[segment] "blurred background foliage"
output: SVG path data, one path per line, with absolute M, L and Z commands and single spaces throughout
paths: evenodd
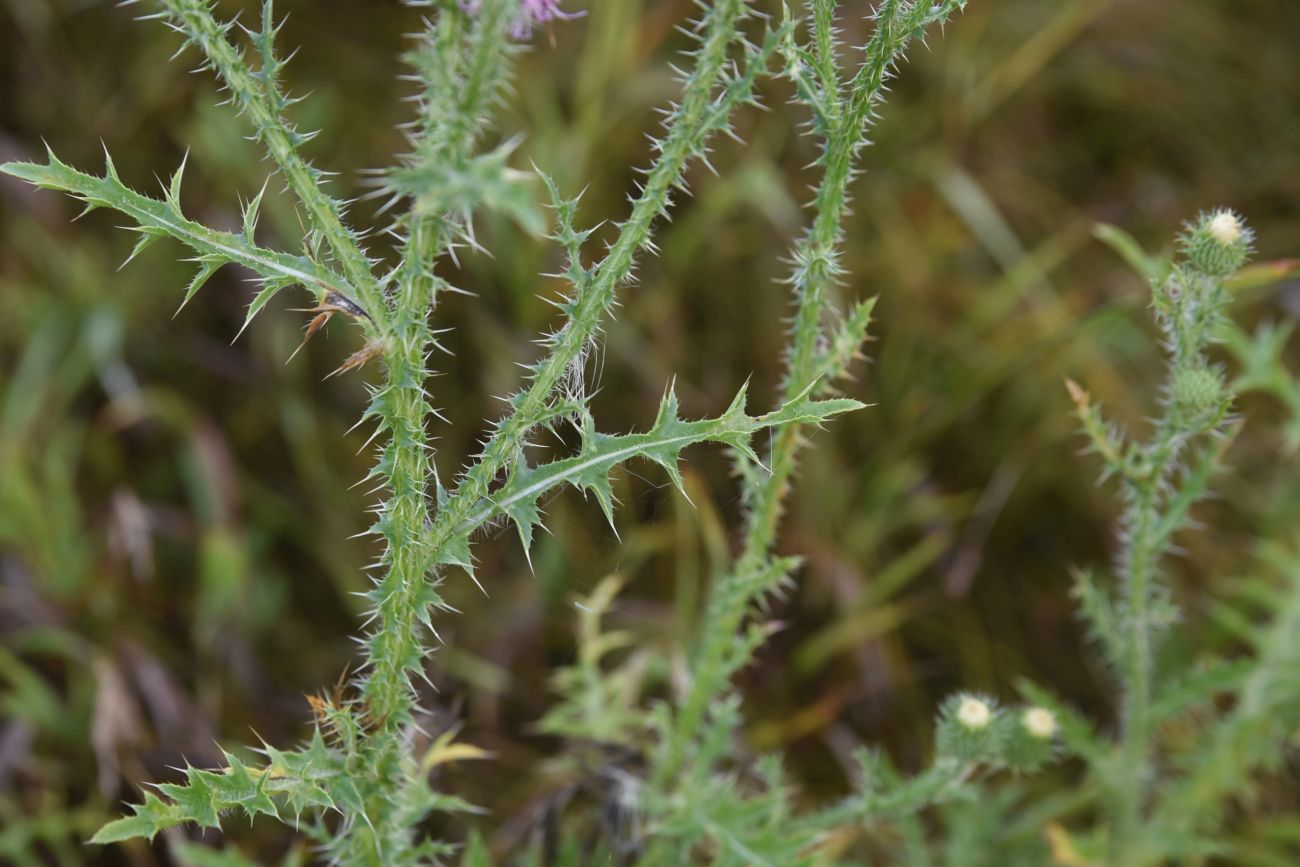
M 1122 226 L 1151 248 L 1203 207 L 1236 207 L 1257 230 L 1263 270 L 1240 288 L 1239 317 L 1252 325 L 1300 313 L 1300 211 L 1300 5 L 1272 0 L 973 0 L 967 12 L 904 67 L 854 191 L 845 295 L 880 295 L 870 361 L 850 391 L 874 407 L 835 422 L 806 454 L 783 545 L 808 559 L 796 591 L 775 610 L 784 627 L 742 679 L 753 748 L 780 748 L 812 797 L 842 791 L 849 748 L 863 740 L 884 745 L 904 769 L 923 762 L 936 703 L 957 686 L 1011 697 L 1021 677 L 1048 685 L 1106 726 L 1109 684 L 1073 620 L 1069 569 L 1109 560 L 1116 514 L 1080 444 L 1061 379 L 1084 381 L 1118 418 L 1138 426 L 1159 383 L 1141 279 L 1093 234 L 1098 221 Z M 0 177 L 0 862 L 19 864 L 210 863 L 182 847 L 87 849 L 80 841 L 171 765 L 216 763 L 215 740 L 294 743 L 310 716 L 303 694 L 330 688 L 353 659 L 363 566 L 375 552 L 350 536 L 365 527 L 365 433 L 348 431 L 364 403 L 360 376 L 323 379 L 355 346 L 337 324 L 286 365 L 306 320 L 278 303 L 232 345 L 250 289 L 231 267 L 173 319 L 189 270 L 164 243 L 117 271 L 133 240 L 99 212 L 73 225 L 74 204 Z M 702 449 L 688 463 L 689 506 L 647 468 L 620 477 L 620 545 L 595 509 L 569 493 L 556 499 L 531 573 L 511 532 L 479 550 L 486 598 L 466 580 L 450 582 L 450 601 L 464 613 L 439 622 L 444 645 L 431 662 L 430 733 L 461 724 L 463 739 L 492 751 L 492 763 L 446 769 L 446 786 L 487 807 L 489 840 L 504 846 L 542 825 L 565 774 L 538 723 L 553 700 L 547 678 L 578 652 L 574 601 L 616 572 L 626 584 L 605 625 L 632 633 L 667 675 L 736 530 L 737 496 L 723 455 Z M 799 229 L 812 156 L 782 82 L 763 84 L 769 110 L 740 117 L 744 143 L 717 146 L 718 178 L 696 166 L 692 197 L 682 200 L 593 363 L 598 416 L 609 431 L 644 426 L 673 374 L 687 414 L 715 412 L 749 375 L 756 403 L 774 395 L 788 301 L 779 255 Z M 127 182 L 149 191 L 189 153 L 185 206 L 198 220 L 229 228 L 269 171 L 207 76 L 185 74 L 195 55 L 168 62 L 179 40 L 112 3 L 89 0 L 0 0 L 0 160 L 38 158 L 43 138 L 70 164 L 98 171 L 106 145 Z M 583 197 L 584 221 L 620 218 L 659 106 L 676 94 L 669 67 L 689 0 L 594 0 L 585 18 L 538 34 L 501 116 L 502 137 L 525 135 L 515 164 L 536 163 Z M 289 72 L 304 128 L 323 128 L 310 153 L 351 196 L 403 146 L 397 126 L 408 115 L 398 56 L 419 15 L 394 0 L 282 0 L 285 46 L 302 46 Z M 558 251 L 513 225 L 480 224 L 483 247 L 438 268 L 477 297 L 446 296 L 435 316 L 452 356 L 436 359 L 437 464 L 453 475 L 535 351 L 529 339 L 550 323 Z M 1287 548 L 1300 524 L 1300 487 L 1284 401 L 1248 395 L 1233 464 L 1174 578 L 1190 614 L 1173 646 L 1188 662 L 1241 640 L 1226 605 L 1272 575 L 1264 549 Z M 1243 811 L 1243 832 L 1293 852 L 1300 828 L 1267 818 L 1296 800 L 1296 776 L 1284 768 Z M 302 225 L 273 181 L 260 230 L 274 246 L 296 247 Z M 267 862 L 285 854 L 286 835 L 263 826 L 234 834 Z M 867 3 L 843 2 L 848 43 L 861 44 Z M 383 226 L 372 202 L 360 202 L 353 223 Z

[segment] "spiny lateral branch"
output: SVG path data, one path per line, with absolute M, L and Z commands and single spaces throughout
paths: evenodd
M 811 387 L 777 410 L 757 417 L 745 413 L 745 390 L 739 392 L 726 411 L 715 419 L 684 421 L 679 417 L 676 395 L 670 390 L 664 398 L 651 430 L 641 434 L 611 435 L 596 432 L 591 416 L 584 409 L 580 424 L 581 444 L 576 455 L 530 467 L 520 454 L 512 464 L 509 477 L 501 488 L 473 503 L 455 497 L 443 504 L 423 543 L 429 570 L 455 565 L 473 574 L 472 538 L 479 529 L 502 515 L 514 522 L 526 550 L 531 546 L 535 528 L 541 523 L 540 499 L 561 486 L 571 486 L 594 498 L 612 525 L 614 501 L 609 475 L 614 467 L 634 458 L 644 458 L 662 466 L 676 485 L 682 485 L 678 465 L 681 451 L 691 445 L 708 441 L 724 443 L 757 459 L 748 442 L 756 431 L 792 423 L 818 423 L 841 413 L 861 408 L 863 404 L 846 398 L 821 400 L 810 399 Z M 410 644 L 394 637 L 389 630 L 377 629 L 369 636 L 369 658 L 378 666 L 405 665 L 417 670 L 421 663 L 420 655 L 403 656 Z M 425 581 L 416 590 L 420 622 L 432 629 L 431 611 L 443 604 L 434 587 Z M 399 601 L 383 594 L 387 587 L 381 583 L 370 595 L 380 618 L 385 615 L 385 607 Z M 386 532 L 382 515 L 374 532 Z
M 670 113 L 665 124 L 668 133 L 655 144 L 658 157 L 634 201 L 631 215 L 618 226 L 618 233 L 603 260 L 577 276 L 574 293 L 566 301 L 566 322 L 542 341 L 546 354 L 529 369 L 530 386 L 510 400 L 512 412 L 498 424 L 475 464 L 465 474 L 452 498 L 463 510 L 485 496 L 492 482 L 520 452 L 539 420 L 550 415 L 549 407 L 558 389 L 573 377 L 616 299 L 617 290 L 631 277 L 638 251 L 652 248 L 650 237 L 654 220 L 666 216 L 672 190 L 680 186 L 685 165 L 693 157 L 705 157 L 708 136 L 728 128 L 730 113 L 739 105 L 752 100 L 753 84 L 776 45 L 775 34 L 769 34 L 761 47 L 749 49 L 743 72 L 727 75 L 727 48 L 738 37 L 736 27 L 744 12 L 740 0 L 722 0 L 711 6 L 695 32 L 700 44 L 694 53 L 696 64 L 686 83 L 683 99 Z M 581 269 L 575 249 L 570 247 L 570 267 Z M 574 232 L 571 223 L 561 231 Z M 714 93 L 723 81 L 721 94 Z
M 250 767 L 230 753 L 222 753 L 228 767 L 218 772 L 186 767 L 184 784 L 160 784 L 155 787 L 162 796 L 147 794 L 144 802 L 132 807 L 134 815 L 110 822 L 93 837 L 91 843 L 111 843 L 138 837 L 153 838 L 157 833 L 178 825 L 193 823 L 202 828 L 221 828 L 221 816 L 238 812 L 251 819 L 263 814 L 291 824 L 303 813 L 315 809 L 337 810 L 361 802 L 346 770 L 343 754 L 327 747 L 318 730 L 309 744 L 298 751 L 284 752 L 267 747 L 268 763 L 262 767 Z
M 242 51 L 227 38 L 235 26 L 235 21 L 219 22 L 214 14 L 214 0 L 160 0 L 161 11 L 144 17 L 160 19 L 203 53 L 206 68 L 213 69 L 230 95 L 230 101 L 252 126 L 255 136 L 278 167 L 287 186 L 300 203 L 309 226 L 306 248 L 315 254 L 323 243 L 358 294 L 357 300 L 380 322 L 386 311 L 381 290 L 372 273 L 372 262 L 366 257 L 359 235 L 343 223 L 347 205 L 324 192 L 326 174 L 302 157 L 301 149 L 316 133 L 300 131 L 286 119 L 285 112 L 295 101 L 280 91 L 279 78 L 284 64 L 274 52 L 274 39 L 278 29 L 274 22 L 271 0 L 264 0 L 260 29 L 244 29 L 253 43 L 262 66 L 254 71 Z
M 186 288 L 181 306 L 189 302 L 219 268 L 228 263 L 236 263 L 258 274 L 262 287 L 250 304 L 245 318 L 245 327 L 278 291 L 292 285 L 303 285 L 323 304 L 332 292 L 346 298 L 356 296 L 356 291 L 344 277 L 306 256 L 296 256 L 265 249 L 253 242 L 261 197 L 260 192 L 243 211 L 243 230 L 240 235 L 214 230 L 186 218 L 180 208 L 180 193 L 184 164 L 175 172 L 161 200 L 136 193 L 123 183 L 109 157 L 103 177 L 83 173 L 62 162 L 50 150 L 47 164 L 7 163 L 0 170 L 41 188 L 64 192 L 87 204 L 86 212 L 101 208 L 116 210 L 135 221 L 135 226 L 126 227 L 140 235 L 127 263 L 160 238 L 172 237 L 194 250 L 199 270 Z
M 691 445 L 709 441 L 727 444 L 757 462 L 758 457 L 749 444 L 754 432 L 793 423 L 817 424 L 841 413 L 860 409 L 865 405 L 850 399 L 811 400 L 812 387 L 774 412 L 754 417 L 745 413 L 745 389 L 738 393 L 725 413 L 714 419 L 686 421 L 679 417 L 676 395 L 671 390 L 661 403 L 655 423 L 646 434 L 609 435 L 596 432 L 590 415 L 584 415 L 580 428 L 582 441 L 577 455 L 535 466 L 517 460 L 506 484 L 480 504 L 480 508 L 455 527 L 453 532 L 463 538 L 502 513 L 515 522 L 526 548 L 532 540 L 532 530 L 539 522 L 538 499 L 556 487 L 569 484 L 594 497 L 609 521 L 613 524 L 613 495 L 609 475 L 614 467 L 632 458 L 644 458 L 661 466 L 680 490 L 685 491 L 678 466 L 682 450 Z

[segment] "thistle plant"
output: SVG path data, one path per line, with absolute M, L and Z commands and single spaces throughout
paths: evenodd
M 1073 381 L 1066 382 L 1090 448 L 1104 463 L 1104 477 L 1119 485 L 1122 500 L 1121 543 L 1115 566 L 1117 581 L 1109 587 L 1085 570 L 1077 576 L 1076 594 L 1083 619 L 1114 675 L 1119 698 L 1120 727 L 1114 744 L 1105 743 L 1086 723 L 1036 688 L 1028 688 L 1030 696 L 1054 708 L 1062 720 L 1066 749 L 1084 760 L 1100 786 L 1104 818 L 1095 831 L 1063 846 L 1082 861 L 1134 865 L 1199 862 L 1220 850 L 1216 836 L 1226 800 L 1246 788 L 1252 775 L 1275 761 L 1286 734 L 1277 717 L 1295 704 L 1294 607 L 1297 590 L 1293 567 L 1284 568 L 1285 583 L 1266 592 L 1277 615 L 1269 629 L 1250 635 L 1256 657 L 1247 664 L 1217 660 L 1195 673 L 1161 667 L 1161 649 L 1184 614 L 1173 600 L 1166 567 L 1195 504 L 1206 497 L 1240 422 L 1231 414 L 1238 387 L 1254 387 L 1245 375 L 1232 381 L 1210 351 L 1225 334 L 1239 334 L 1227 318 L 1230 279 L 1252 253 L 1253 234 L 1237 213 L 1217 209 L 1190 222 L 1177 243 L 1180 255 L 1173 263 L 1146 256 L 1131 238 L 1109 227 L 1102 234 L 1150 280 L 1153 311 L 1167 356 L 1159 409 L 1146 439 L 1136 439 L 1106 420 L 1089 394 Z M 1195 709 L 1208 714 L 1217 694 L 1236 693 L 1235 709 L 1207 724 L 1201 748 L 1173 757 L 1163 749 L 1161 729 Z
M 871 300 L 839 315 L 833 304 L 848 186 L 885 87 L 910 42 L 963 6 L 959 0 L 934 5 L 885 0 L 857 71 L 843 74 L 833 2 L 812 2 L 809 44 L 790 14 L 751 44 L 741 34 L 750 10 L 738 0 L 722 0 L 708 8 L 692 33 L 698 44 L 640 190 L 602 258 L 585 264 L 584 245 L 592 233 L 577 226 L 578 204 L 543 175 L 572 291 L 557 303 L 564 321 L 541 341 L 544 351 L 462 477 L 444 487 L 430 463 L 427 359 L 436 342 L 428 319 L 444 286 L 431 267 L 457 243 L 471 241 L 474 215 L 490 208 L 503 211 L 529 226 L 538 223 L 524 179 L 508 167 L 508 147 L 478 153 L 490 107 L 508 76 L 512 36 L 557 15 L 553 5 L 493 3 L 440 7 L 410 59 L 422 83 L 409 153 L 382 175 L 380 190 L 401 211 L 390 230 L 400 238 L 399 262 L 384 273 L 365 250 L 362 236 L 345 225 L 346 204 L 329 196 L 301 149 L 312 138 L 285 119 L 293 101 L 281 91 L 274 13 L 266 2 L 259 29 L 244 31 L 258 60 L 255 67 L 207 1 L 166 0 L 155 14 L 203 53 L 297 198 L 309 228 L 299 253 L 283 253 L 258 246 L 255 233 L 261 193 L 245 207 L 242 234 L 215 232 L 183 216 L 178 169 L 160 200 L 130 190 L 109 161 L 102 177 L 79 172 L 50 154 L 46 164 L 6 164 L 5 172 L 128 216 L 141 237 L 132 256 L 162 237 L 174 237 L 192 250 L 199 269 L 183 296 L 182 307 L 223 264 L 238 263 L 257 273 L 263 285 L 249 306 L 245 326 L 281 289 L 299 284 L 315 297 L 307 338 L 340 312 L 358 326 L 364 342 L 340 370 L 358 369 L 377 359 L 383 372 L 362 418 L 383 441 L 370 480 L 386 493 L 369 532 L 383 540 L 361 673 L 350 696 L 314 702 L 317 723 L 307 745 L 294 751 L 262 745 L 263 762 L 251 766 L 230 753 L 218 772 L 188 767 L 184 784 L 168 783 L 94 837 L 101 843 L 154 834 L 184 822 L 212 828 L 232 809 L 295 823 L 339 863 L 421 863 L 452 851 L 443 841 L 415 839 L 414 828 L 433 810 L 468 810 L 468 804 L 428 788 L 429 759 L 410 753 L 417 690 L 447 570 L 473 571 L 472 539 L 479 529 L 501 519 L 514 523 L 526 551 L 542 518 L 541 498 L 562 485 L 578 487 L 613 521 L 612 467 L 635 457 L 651 460 L 681 489 L 680 454 L 690 444 L 721 441 L 733 452 L 749 510 L 745 541 L 735 567 L 714 586 L 692 661 L 692 684 L 678 706 L 651 724 L 658 739 L 641 806 L 654 833 L 644 863 L 671 863 L 707 840 L 731 859 L 793 864 L 826 828 L 881 813 L 915 811 L 952 794 L 979 766 L 1036 765 L 1050 755 L 1051 720 L 999 712 L 990 699 L 959 696 L 940 716 L 941 758 L 929 774 L 889 792 L 879 787 L 889 774 L 881 758 L 863 754 L 864 793 L 827 811 L 784 824 L 786 786 L 773 759 L 764 765 L 761 792 L 747 793 L 728 776 L 738 761 L 728 747 L 740 710 L 727 685 L 768 633 L 761 621 L 741 630 L 755 606 L 787 583 L 798 562 L 773 555 L 781 511 L 807 427 L 862 405 L 826 393 L 857 356 L 870 320 Z M 685 422 L 670 387 L 648 432 L 613 436 L 597 432 L 583 385 L 586 356 L 670 202 L 691 159 L 706 159 L 710 137 L 730 130 L 733 110 L 754 101 L 754 84 L 778 55 L 822 147 L 813 221 L 792 252 L 796 308 L 779 408 L 760 415 L 747 414 L 745 388 L 717 418 Z M 526 453 L 535 432 L 564 425 L 577 431 L 580 446 L 569 456 L 532 464 Z M 750 440 L 758 430 L 773 429 L 773 445 L 761 460 Z M 589 663 L 585 688 L 605 689 Z
M 242 234 L 215 232 L 184 217 L 179 200 L 183 171 L 178 169 L 161 198 L 145 197 L 125 185 L 109 159 L 103 176 L 77 171 L 50 154 L 45 164 L 10 163 L 2 170 L 42 188 L 64 191 L 92 208 L 116 209 L 135 223 L 137 253 L 164 236 L 178 239 L 192 251 L 199 270 L 183 294 L 183 306 L 224 263 L 239 263 L 256 273 L 262 286 L 249 305 L 246 324 L 283 288 L 300 285 L 315 299 L 308 337 L 340 312 L 357 326 L 363 343 L 339 370 L 356 370 L 376 361 L 382 370 L 360 422 L 372 424 L 380 455 L 368 479 L 384 496 L 370 531 L 385 545 L 368 598 L 372 607 L 361 672 L 348 696 L 314 702 L 317 723 L 306 746 L 291 751 L 263 745 L 264 761 L 251 766 L 229 752 L 222 770 L 185 769 L 185 782 L 160 784 L 130 816 L 108 824 L 93 839 L 101 843 L 148 836 L 183 822 L 217 828 L 225 812 L 268 816 L 302 828 L 336 863 L 389 865 L 427 862 L 449 854 L 448 843 L 416 837 L 415 827 L 433 810 L 467 810 L 468 804 L 428 787 L 429 759 L 411 753 L 416 688 L 443 601 L 437 588 L 452 567 L 473 573 L 472 539 L 481 528 L 501 519 L 513 521 L 526 548 L 542 518 L 540 500 L 566 484 L 584 491 L 612 517 L 611 468 L 636 457 L 656 462 L 679 484 L 678 457 L 689 444 L 719 441 L 757 463 L 749 440 L 757 430 L 820 422 L 861 405 L 846 398 L 818 399 L 811 380 L 772 412 L 750 415 L 743 386 L 724 412 L 711 420 L 683 421 L 669 386 L 650 431 L 619 436 L 598 432 L 583 384 L 585 359 L 622 287 L 630 281 L 638 254 L 652 248 L 653 223 L 665 216 L 689 160 L 704 157 L 711 136 L 728 130 L 732 111 L 753 99 L 753 85 L 781 41 L 777 30 L 748 45 L 740 28 L 751 13 L 740 0 L 722 0 L 707 9 L 692 31 L 694 63 L 656 145 L 656 157 L 603 259 L 586 265 L 583 246 L 590 233 L 575 226 L 577 205 L 547 181 L 572 291 L 558 303 L 564 321 L 541 341 L 544 351 L 464 474 L 447 487 L 435 476 L 430 458 L 428 360 L 436 342 L 429 320 L 444 285 L 432 268 L 456 244 L 472 240 L 472 218 L 490 207 L 528 220 L 535 210 L 503 148 L 479 153 L 487 118 L 508 74 L 512 35 L 529 21 L 556 18 L 556 4 L 496 2 L 438 5 L 412 59 L 421 87 L 409 154 L 382 175 L 381 189 L 402 212 L 389 229 L 400 238 L 398 262 L 387 268 L 367 253 L 363 237 L 346 223 L 347 205 L 326 193 L 323 174 L 302 155 L 311 137 L 287 119 L 294 100 L 282 91 L 274 12 L 268 0 L 255 30 L 221 20 L 208 0 L 164 0 L 148 13 L 176 31 L 219 78 L 301 209 L 308 230 L 297 253 L 261 248 L 254 238 L 261 193 L 245 207 Z M 563 426 L 574 428 L 581 442 L 572 455 L 532 464 L 525 453 L 538 430 Z
M 600 772 L 603 800 L 594 815 L 575 800 L 555 810 L 560 839 L 523 843 L 520 864 L 813 865 L 840 863 L 864 827 L 890 823 L 913 863 L 929 863 L 928 822 L 936 814 L 963 828 L 1002 819 L 1020 780 L 1068 755 L 1081 759 L 1100 789 L 1100 822 L 1060 844 L 1066 863 L 1151 864 L 1217 855 L 1228 800 L 1274 762 L 1290 716 L 1299 710 L 1300 618 L 1293 554 L 1267 552 L 1289 584 L 1239 604 L 1276 610 L 1248 665 L 1222 662 L 1194 675 L 1163 670 L 1160 651 L 1179 613 L 1164 568 L 1195 504 L 1205 496 L 1238 424 L 1231 411 L 1237 390 L 1264 389 L 1294 404 L 1295 383 L 1279 364 L 1283 329 L 1247 336 L 1227 322 L 1230 280 L 1249 255 L 1253 236 L 1236 213 L 1215 210 L 1187 227 L 1176 263 L 1160 262 L 1117 242 L 1146 274 L 1168 357 L 1159 413 L 1146 440 L 1125 437 L 1077 384 L 1068 385 L 1086 435 L 1123 496 L 1122 537 L 1113 583 L 1080 575 L 1078 604 L 1116 678 L 1122 721 L 1113 744 L 1045 688 L 1025 686 L 1025 704 L 962 690 L 938 706 L 930 754 L 917 770 L 900 770 L 882 750 L 857 749 L 849 792 L 827 803 L 805 796 L 777 754 L 752 756 L 742 742 L 746 705 L 734 682 L 775 629 L 768 607 L 798 579 L 801 560 L 783 553 L 780 526 L 803 450 L 820 425 L 864 405 L 842 394 L 870 328 L 875 299 L 845 299 L 844 225 L 871 128 L 908 51 L 962 11 L 966 0 L 879 0 L 861 49 L 845 45 L 836 0 L 812 0 L 768 17 L 745 0 L 701 2 L 672 103 L 625 212 L 599 235 L 575 195 L 540 169 L 522 171 L 519 140 L 500 141 L 492 126 L 524 39 L 580 14 L 557 0 L 431 0 L 408 62 L 416 89 L 405 151 L 373 176 L 384 223 L 362 231 L 307 156 L 315 134 L 295 125 L 271 0 L 250 28 L 223 17 L 215 0 L 133 0 L 147 18 L 166 25 L 217 79 L 275 170 L 243 207 L 240 231 L 217 231 L 182 210 L 183 161 L 157 196 L 136 192 L 107 157 L 101 174 L 72 167 L 49 149 L 45 163 L 7 162 L 0 171 L 124 217 L 138 238 L 127 261 L 164 238 L 180 242 L 196 270 L 177 298 L 182 310 L 224 265 L 239 265 L 257 278 L 240 333 L 286 289 L 307 293 L 304 344 L 334 320 L 347 321 L 356 345 L 335 374 L 363 378 L 368 398 L 358 422 L 376 459 L 362 482 L 379 498 L 366 535 L 380 552 L 370 570 L 359 665 L 339 690 L 310 700 L 314 720 L 304 744 L 225 751 L 219 768 L 185 767 L 92 836 L 97 845 L 154 837 L 182 825 L 221 829 L 233 817 L 276 820 L 306 837 L 328 862 L 347 865 L 492 864 L 491 853 L 470 819 L 478 807 L 433 785 L 430 772 L 453 759 L 488 757 L 450 732 L 423 738 L 421 704 L 442 621 L 453 616 L 443 582 L 474 575 L 486 528 L 511 525 L 529 559 L 552 493 L 575 488 L 613 525 L 617 506 L 611 474 L 629 461 L 649 462 L 687 499 L 680 463 L 687 447 L 717 442 L 731 455 L 745 523 L 731 564 L 712 580 L 677 678 L 666 677 L 626 630 L 605 629 L 622 583 L 608 577 L 582 602 L 576 663 L 555 673 L 556 702 L 537 728 L 565 740 L 565 759 L 592 745 L 623 758 Z M 746 384 L 713 417 L 684 419 L 671 380 L 644 431 L 604 433 L 593 412 L 588 360 L 686 186 L 691 165 L 711 166 L 712 147 L 767 89 L 788 91 L 818 152 L 808 221 L 788 250 L 791 315 L 779 393 L 766 409 L 753 409 Z M 451 258 L 481 252 L 476 223 L 492 213 L 555 245 L 566 289 L 525 373 L 459 474 L 442 479 L 433 460 L 440 299 L 459 289 L 441 273 Z M 1208 712 L 1221 691 L 1237 701 L 1205 726 L 1204 748 L 1179 756 L 1165 750 L 1160 727 L 1190 709 Z M 304 234 L 270 246 L 258 229 L 260 207 L 281 183 L 299 211 Z M 454 814 L 467 831 L 441 837 L 429 832 L 435 814 Z M 1218 339 L 1242 362 L 1235 380 L 1212 357 Z M 185 845 L 182 858 L 242 864 L 236 851 L 216 855 Z M 545 433 L 568 445 L 540 447 Z
M 1133 852 L 1138 844 L 1150 774 L 1151 707 L 1156 696 L 1155 663 L 1158 640 L 1178 617 L 1160 573 L 1160 559 L 1172 547 L 1174 534 L 1187 520 L 1190 507 L 1203 496 L 1219 458 L 1231 399 L 1221 370 L 1209 362 L 1205 352 L 1222 320 L 1227 301 L 1222 279 L 1240 267 L 1250 250 L 1251 235 L 1234 213 L 1221 211 L 1201 218 L 1180 240 L 1185 258 L 1153 292 L 1153 305 L 1169 356 L 1162 411 L 1149 441 L 1134 445 L 1107 427 L 1085 393 L 1071 383 L 1071 393 L 1090 441 L 1106 463 L 1106 472 L 1119 478 L 1126 506 L 1121 525 L 1124 539 L 1117 568 L 1123 584 L 1115 598 L 1104 595 L 1088 575 L 1081 576 L 1078 593 L 1083 610 L 1120 677 L 1124 702 L 1122 712 L 1121 763 L 1125 771 L 1112 790 L 1113 830 L 1112 857 Z
M 473 217 L 492 208 L 533 227 L 540 223 L 524 176 L 509 167 L 509 146 L 480 152 L 491 107 L 508 77 L 513 37 L 533 23 L 561 17 L 556 4 L 493 2 L 439 5 L 410 60 L 421 82 L 409 153 L 381 175 L 379 191 L 399 213 L 389 230 L 400 239 L 397 263 L 386 269 L 367 252 L 362 234 L 346 225 L 347 205 L 326 193 L 322 174 L 302 154 L 311 137 L 287 119 L 294 100 L 282 91 L 274 12 L 267 1 L 258 27 L 240 33 L 205 0 L 165 0 L 151 12 L 200 52 L 278 169 L 309 227 L 298 252 L 262 248 L 255 237 L 261 193 L 245 207 L 241 234 L 213 231 L 185 217 L 180 202 L 183 165 L 158 199 L 132 191 L 109 162 L 103 176 L 79 172 L 50 153 L 46 164 L 7 164 L 6 173 L 128 216 L 140 237 L 132 256 L 164 236 L 179 240 L 192 251 L 199 270 L 183 294 L 182 307 L 223 264 L 239 263 L 257 274 L 262 286 L 249 305 L 245 326 L 284 288 L 301 285 L 316 301 L 307 338 L 340 313 L 355 324 L 363 342 L 339 372 L 380 365 L 363 418 L 382 445 L 368 481 L 385 494 L 369 532 L 382 540 L 361 672 L 349 696 L 314 702 L 317 723 L 307 745 L 294 751 L 262 745 L 263 761 L 251 766 L 230 753 L 222 770 L 186 769 L 184 784 L 168 783 L 94 837 L 100 843 L 145 836 L 188 821 L 212 828 L 232 809 L 295 823 L 339 863 L 420 863 L 449 853 L 446 842 L 415 838 L 414 828 L 434 810 L 465 810 L 469 805 L 428 787 L 429 760 L 410 753 L 417 689 L 442 601 L 438 588 L 450 569 L 473 573 L 472 540 L 479 529 L 501 519 L 514 523 L 526 551 L 542 519 L 541 498 L 565 484 L 582 490 L 612 522 L 611 468 L 635 457 L 656 462 L 680 489 L 679 456 L 688 445 L 714 440 L 732 449 L 751 515 L 744 547 L 733 571 L 716 584 L 693 660 L 692 688 L 662 727 L 650 788 L 664 805 L 679 800 L 669 786 L 688 759 L 711 775 L 737 719 L 735 699 L 716 700 L 766 632 L 760 623 L 737 635 L 752 607 L 787 581 L 796 561 L 772 556 L 777 526 L 805 428 L 862 405 L 824 394 L 843 375 L 864 339 L 873 304 L 861 301 L 842 317 L 832 307 L 848 185 L 884 87 L 909 42 L 962 6 L 885 0 L 858 71 L 843 75 L 832 2 L 812 3 L 812 44 L 799 42 L 800 25 L 788 15 L 751 43 L 743 34 L 751 12 L 741 0 L 717 0 L 690 31 L 697 44 L 631 209 L 600 259 L 587 262 L 584 247 L 592 232 L 577 225 L 578 204 L 543 175 L 571 289 L 557 304 L 563 321 L 541 340 L 543 351 L 466 471 L 449 486 L 438 480 L 430 460 L 428 358 L 436 345 L 429 319 L 445 286 L 432 267 L 458 243 L 473 243 Z M 690 161 L 705 158 L 712 136 L 730 132 L 734 109 L 755 102 L 755 82 L 779 55 L 822 145 L 814 221 L 793 252 L 796 311 L 780 405 L 768 413 L 749 415 L 743 387 L 722 415 L 685 422 L 670 386 L 647 433 L 600 434 L 589 409 L 583 370 L 591 347 L 668 207 Z M 975 722 L 949 713 L 949 728 L 971 732 L 950 740 L 967 759 L 918 786 L 913 810 L 961 781 L 975 761 L 1001 762 L 1002 728 L 985 700 L 969 698 L 985 715 Z M 574 428 L 580 443 L 572 455 L 533 464 L 526 452 L 539 429 Z M 786 861 L 830 818 L 823 815 L 772 842 Z M 776 434 L 764 461 L 750 444 L 762 428 Z M 671 841 L 676 804 L 660 817 L 661 841 Z M 697 844 L 695 828 L 672 844 L 685 852 Z

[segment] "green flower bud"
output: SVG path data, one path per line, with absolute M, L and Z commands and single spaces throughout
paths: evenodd
M 1181 246 L 1192 267 L 1205 274 L 1222 277 L 1235 272 L 1247 259 L 1251 251 L 1253 234 L 1237 214 L 1229 210 L 1222 209 L 1201 216 L 1181 237 Z
M 1210 367 L 1183 367 L 1175 373 L 1173 387 L 1173 398 L 1178 407 L 1195 412 L 1207 411 L 1216 407 L 1224 396 L 1224 386 L 1220 374 Z
M 937 745 L 939 753 L 966 761 L 1000 761 L 1004 733 L 995 704 L 991 699 L 969 694 L 959 694 L 949 699 L 941 710 L 937 733 Z
M 1025 771 L 1036 769 L 1050 761 L 1054 753 L 1054 741 L 1058 726 L 1055 716 L 1049 710 L 1039 707 L 1030 707 L 1008 716 L 1003 723 L 1006 730 L 1003 737 L 1003 759 L 1009 768 Z

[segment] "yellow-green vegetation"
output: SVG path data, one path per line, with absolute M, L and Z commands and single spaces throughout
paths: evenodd
M 7 72 L 0 163 L 0 862 L 20 864 L 677 865 L 1282 865 L 1300 859 L 1300 806 L 1287 757 L 1300 717 L 1300 384 L 1287 370 L 1296 265 L 1300 78 L 1300 10 L 1078 0 L 840 2 L 455 0 L 394 4 L 139 0 L 119 5 L 0 3 L 0 68 Z

